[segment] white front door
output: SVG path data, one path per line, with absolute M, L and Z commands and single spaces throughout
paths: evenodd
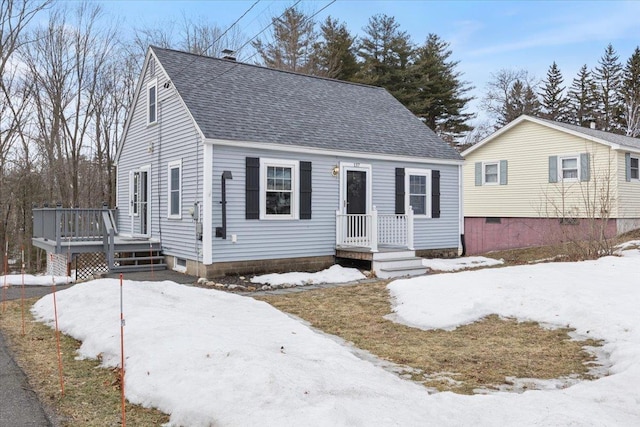
M 145 237 L 150 237 L 151 212 L 150 193 L 150 167 L 145 167 L 130 172 L 130 211 L 132 236 Z

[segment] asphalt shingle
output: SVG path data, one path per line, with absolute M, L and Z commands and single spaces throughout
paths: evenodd
M 640 148 L 640 139 L 623 135 L 616 134 L 600 130 L 588 128 L 570 124 L 543 119 L 539 119 L 541 120 L 585 135 L 593 138 L 597 138 L 610 143 L 633 148 Z
M 277 70 L 221 59 L 201 56 L 178 51 L 152 47 L 153 52 L 187 106 L 206 138 L 310 147 L 331 151 L 348 151 L 440 159 L 462 160 L 457 151 L 439 137 L 383 88 L 375 87 Z

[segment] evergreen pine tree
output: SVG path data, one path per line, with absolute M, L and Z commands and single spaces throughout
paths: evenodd
M 620 91 L 622 67 L 617 54 L 610 43 L 605 50 L 604 54 L 599 61 L 599 66 L 595 68 L 594 77 L 596 82 L 598 102 L 597 119 L 600 129 L 607 131 L 615 132 L 620 130 L 620 122 L 621 108 Z
M 510 88 L 504 107 L 504 113 L 502 119 L 502 125 L 506 124 L 514 120 L 521 115 L 540 116 L 540 102 L 534 90 L 529 84 L 517 79 Z
M 457 61 L 449 60 L 452 52 L 449 48 L 449 44 L 434 34 L 429 34 L 425 44 L 416 50 L 415 62 L 408 67 L 408 72 L 404 90 L 408 108 L 444 139 L 451 142 L 458 137 L 472 129 L 466 122 L 473 117 L 472 113 L 462 112 L 472 97 L 464 95 L 473 88 L 460 80 L 461 73 L 456 71 Z
M 622 87 L 621 91 L 623 104 L 623 110 L 622 114 L 624 131 L 627 136 L 640 137 L 640 48 L 637 46 L 633 53 L 627 62 L 622 73 Z
M 345 24 L 328 17 L 321 26 L 322 40 L 314 48 L 314 62 L 317 68 L 316 74 L 327 77 L 343 80 L 352 80 L 359 68 L 356 58 L 354 44 L 355 38 L 349 32 Z
M 409 35 L 405 32 L 399 30 L 399 25 L 394 18 L 386 15 L 375 15 L 369 19 L 368 25 L 364 29 L 365 35 L 360 41 L 358 48 L 358 55 L 362 61 L 360 70 L 356 75 L 355 80 L 363 83 L 386 88 L 397 98 L 402 102 L 402 92 L 405 72 L 413 51 Z
M 568 92 L 569 104 L 569 119 L 571 123 L 584 127 L 589 127 L 591 122 L 595 121 L 597 105 L 596 90 L 596 85 L 591 73 L 584 64 L 579 71 L 577 76 L 573 79 L 572 84 Z
M 272 17 L 272 42 L 266 42 L 258 38 L 252 43 L 266 67 L 311 74 L 316 66 L 312 61 L 312 54 L 317 35 L 315 31 L 315 22 L 302 12 L 294 8 L 288 8 L 281 17 Z
M 565 95 L 565 87 L 562 86 L 563 80 L 562 73 L 554 60 L 547 73 L 547 79 L 543 81 L 542 90 L 540 94 L 542 100 L 541 104 L 542 110 L 541 116 L 551 120 L 563 122 L 567 122 L 568 106 L 568 100 Z

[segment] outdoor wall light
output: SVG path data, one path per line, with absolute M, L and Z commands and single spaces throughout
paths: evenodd
M 335 165 L 332 170 L 331 173 L 334 177 L 338 176 L 340 169 L 338 165 Z

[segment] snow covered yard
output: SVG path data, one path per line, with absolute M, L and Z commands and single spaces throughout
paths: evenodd
M 155 407 L 171 414 L 171 425 L 370 426 L 464 425 L 623 426 L 640 425 L 640 330 L 637 312 L 640 301 L 640 289 L 636 281 L 640 250 L 623 251 L 622 256 L 577 263 L 556 263 L 435 275 L 395 281 L 388 285 L 394 299 L 394 321 L 421 328 L 451 328 L 475 321 L 490 313 L 576 328 L 576 333 L 604 340 L 610 364 L 610 376 L 560 389 L 530 391 L 520 394 L 501 392 L 485 395 L 466 396 L 449 393 L 429 394 L 426 389 L 357 357 L 349 348 L 264 303 L 250 298 L 222 292 L 181 286 L 168 282 L 124 282 L 126 328 L 127 397 L 132 402 Z M 80 284 L 57 294 L 59 321 L 62 331 L 82 341 L 80 356 L 95 358 L 100 354 L 105 365 L 115 366 L 119 361 L 119 282 L 105 279 Z M 52 299 L 50 295 L 37 302 L 33 310 L 37 317 L 50 323 L 53 318 Z

